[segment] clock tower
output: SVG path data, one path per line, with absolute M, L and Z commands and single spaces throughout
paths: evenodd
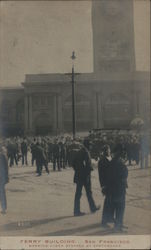
M 110 75 L 115 74 L 119 75 L 121 72 L 121 74 L 135 71 L 135 64 L 134 41 L 134 33 L 133 10 L 133 0 L 123 0 L 125 1 L 117 0 L 93 0 L 92 3 L 92 16 L 93 36 L 94 58 L 94 73 L 100 74 L 102 75 L 110 73 Z

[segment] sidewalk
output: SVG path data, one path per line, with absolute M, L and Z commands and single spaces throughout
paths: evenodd
M 82 217 L 73 217 L 73 204 L 74 200 L 75 186 L 73 183 L 73 170 L 68 168 L 60 172 L 52 172 L 52 165 L 48 166 L 51 170 L 49 176 L 43 169 L 43 175 L 40 177 L 36 177 L 35 168 L 30 166 L 24 167 L 18 166 L 10 169 L 10 182 L 7 186 L 7 190 L 8 210 L 6 215 L 0 215 L 0 236 L 37 236 L 82 235 L 108 235 L 115 234 L 112 229 L 104 229 L 100 227 L 101 216 L 103 205 L 103 197 L 100 189 L 97 168 L 92 173 L 92 185 L 93 195 L 97 205 L 101 204 L 101 209 L 94 214 L 90 213 L 84 189 L 81 201 L 81 211 L 86 212 L 86 215 Z M 133 167 L 128 167 L 129 171 L 127 197 L 126 202 L 125 223 L 128 227 L 124 234 L 150 234 L 151 226 L 151 196 L 150 192 L 151 168 L 145 169 L 141 169 L 137 166 L 131 166 Z

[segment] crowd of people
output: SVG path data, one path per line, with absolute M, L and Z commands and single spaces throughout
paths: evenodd
M 19 166 L 17 165 L 25 166 L 29 165 L 30 166 L 36 166 L 36 171 L 39 177 L 42 175 L 42 168 L 45 167 L 47 173 L 49 173 L 48 164 L 52 162 L 53 171 L 61 171 L 67 167 L 72 167 L 72 156 L 74 152 L 74 146 L 83 139 L 79 138 L 74 140 L 69 136 L 66 137 L 62 136 L 55 137 L 45 136 L 39 136 L 37 137 L 23 137 L 25 138 L 16 137 L 4 139 L 2 143 L 1 143 L 5 148 L 7 152 L 9 167 L 13 167 L 14 165 Z M 31 162 L 29 162 L 29 153 L 31 156 Z
M 31 136 L 20 138 L 22 137 L 18 137 L 6 138 L 0 143 L 6 148 L 10 167 L 17 165 L 21 161 L 21 166 L 29 165 L 33 166 L 35 162 L 37 166 L 37 173 L 41 175 L 41 165 L 45 166 L 47 173 L 48 171 L 48 163 L 52 162 L 54 172 L 56 168 L 60 171 L 68 166 L 71 166 L 73 150 L 77 142 L 84 142 L 85 147 L 88 149 L 93 159 L 98 160 L 105 144 L 110 145 L 111 153 L 114 149 L 115 145 L 120 144 L 123 148 L 123 152 L 125 152 L 125 159 L 130 167 L 133 161 L 142 168 L 148 167 L 148 159 L 150 151 L 149 136 L 146 134 L 141 135 L 141 134 L 124 131 L 123 133 L 115 130 L 106 132 L 100 131 L 90 131 L 88 137 L 78 137 L 73 140 L 71 136 L 67 135 L 55 136 L 45 136 L 31 137 Z M 29 151 L 32 156 L 31 162 L 29 162 L 28 157 Z M 41 160 L 44 163 L 40 163 Z
M 104 145 L 109 145 L 111 149 L 111 152 L 113 152 L 116 145 L 120 144 L 122 146 L 124 154 L 123 157 L 125 158 L 125 162 L 130 166 L 135 163 L 136 165 L 140 165 L 141 168 L 147 168 L 149 164 L 149 157 L 151 149 L 150 142 L 150 133 L 148 132 L 143 132 L 139 133 L 136 131 L 127 130 L 125 131 L 113 130 L 115 131 L 109 130 L 108 132 L 104 132 L 97 130 L 99 131 L 92 131 L 89 136 L 89 141 L 92 143 L 86 142 L 89 144 L 92 158 L 98 159 L 102 150 Z
M 115 228 L 119 230 L 123 230 L 123 219 L 125 207 L 125 199 L 127 184 L 128 170 L 127 165 L 131 165 L 133 161 L 142 168 L 149 166 L 149 157 L 150 151 L 149 138 L 148 134 L 144 133 L 140 134 L 136 133 L 116 131 L 90 131 L 88 137 L 79 137 L 75 139 L 68 135 L 52 136 L 22 137 L 5 138 L 1 141 L 0 152 L 0 198 L 2 209 L 2 213 L 6 212 L 7 207 L 5 187 L 9 180 L 8 173 L 8 165 L 11 167 L 20 165 L 25 166 L 36 166 L 36 170 L 37 176 L 41 176 L 43 167 L 49 175 L 51 164 L 53 171 L 61 171 L 67 167 L 72 167 L 75 173 L 74 178 L 74 183 L 76 183 L 76 188 L 74 204 L 74 216 L 81 216 L 85 214 L 80 209 L 80 200 L 82 193 L 82 188 L 85 188 L 90 210 L 93 213 L 100 209 L 100 206 L 96 205 L 92 195 L 91 184 L 91 171 L 93 170 L 91 160 L 92 158 L 97 160 L 99 180 L 103 195 L 105 196 L 102 217 L 102 221 L 101 225 L 106 227 L 110 222 L 114 223 Z M 31 155 L 31 162 L 29 162 L 29 151 Z

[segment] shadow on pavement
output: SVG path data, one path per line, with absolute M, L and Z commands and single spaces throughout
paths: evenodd
M 91 233 L 86 234 L 85 236 L 97 236 L 102 235 L 100 236 L 105 235 L 127 235 L 127 231 L 123 231 L 119 232 L 116 231 L 112 228 L 107 228 L 109 229 L 104 230 L 106 229 L 100 229 L 99 231 L 95 231 Z
M 45 224 L 49 223 L 50 222 L 54 222 L 60 220 L 70 218 L 74 216 L 59 216 L 61 217 L 49 218 L 39 220 L 23 221 L 19 221 L 6 224 L 0 227 L 0 229 L 7 231 L 16 230 L 21 230 L 30 228 Z
M 34 170 L 32 171 L 28 171 L 16 173 L 11 173 L 10 175 L 12 179 L 15 179 L 19 177 L 17 176 L 30 177 L 28 176 L 37 172 Z
M 90 230 L 92 229 L 99 228 L 99 226 L 101 231 L 101 228 L 100 223 L 96 223 L 98 224 L 92 224 L 81 227 L 67 229 L 65 230 L 61 230 L 53 232 L 47 234 L 39 235 L 40 236 L 60 236 L 73 235 L 77 233 L 79 233 L 79 236 L 80 234 L 81 236 L 80 232 L 81 233 L 86 230 Z M 102 228 L 102 232 L 106 232 L 106 233 L 111 229 L 106 229 Z M 85 235 L 87 235 L 86 233 Z
M 9 189 L 6 191 L 11 192 L 26 192 L 26 190 L 18 189 Z
M 86 231 L 93 229 L 96 229 L 96 230 L 92 232 L 88 232 L 84 234 L 82 234 L 82 236 L 88 236 L 92 235 L 96 236 L 103 235 L 120 235 L 127 234 L 127 230 L 121 231 L 120 232 L 115 230 L 114 229 L 113 227 L 105 228 L 101 227 L 100 223 L 96 223 L 98 224 L 92 224 L 81 227 L 76 228 L 72 228 L 64 230 L 60 230 L 55 232 L 52 232 L 48 234 L 38 235 L 41 236 L 65 236 L 72 235 L 77 234 L 75 235 L 81 236 L 82 231 L 83 233 L 86 229 Z M 100 229 L 98 231 L 97 227 L 98 228 Z

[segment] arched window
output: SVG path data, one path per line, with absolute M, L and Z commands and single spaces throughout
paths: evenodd
M 53 127 L 50 119 L 49 114 L 45 113 L 40 113 L 36 118 L 34 122 L 35 132 L 38 135 L 45 135 L 51 133 L 52 133 L 52 131 Z
M 5 122 L 9 122 L 11 119 L 11 105 L 9 101 L 4 100 L 3 102 L 2 100 L 1 109 L 1 115 L 2 123 L 4 121 Z
M 127 97 L 127 96 L 121 93 L 116 93 L 112 94 L 106 99 L 104 107 L 104 116 L 105 126 L 110 127 L 126 127 L 128 126 L 131 119 L 131 116 L 132 112 L 130 100 Z
M 90 129 L 92 121 L 90 115 L 90 103 L 89 98 L 81 94 L 77 94 L 75 97 L 75 104 L 76 122 L 76 129 L 79 131 Z M 72 129 L 72 97 L 71 95 L 65 100 L 64 105 L 64 126 L 66 130 L 71 131 Z

